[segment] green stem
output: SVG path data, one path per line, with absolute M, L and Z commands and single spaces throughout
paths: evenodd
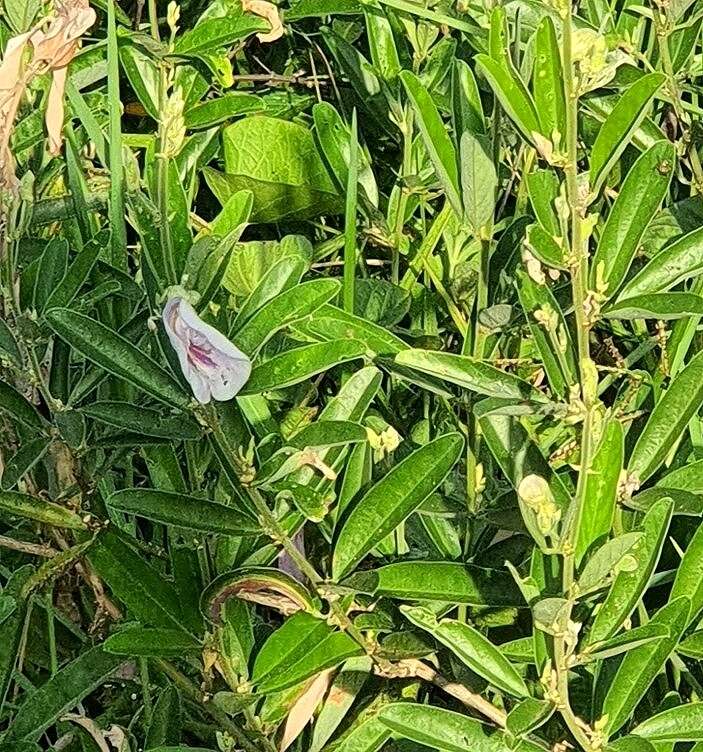
M 141 657 L 139 659 L 140 677 L 142 692 L 144 707 L 144 726 L 147 730 L 151 724 L 153 709 L 150 691 L 150 682 L 147 658 Z
M 401 127 L 403 138 L 403 153 L 400 196 L 397 204 L 392 265 L 392 280 L 395 285 L 399 283 L 400 251 L 409 194 L 406 181 L 411 173 L 412 165 L 412 151 L 414 114 L 412 109 L 408 106 L 404 109 L 404 115 Z
M 184 675 L 168 661 L 161 659 L 154 659 L 154 664 L 174 682 L 186 696 L 201 706 L 205 713 L 215 720 L 224 730 L 232 736 L 236 743 L 245 752 L 261 752 L 260 747 L 238 726 L 231 721 L 229 717 L 212 702 L 208 702 L 206 696 Z

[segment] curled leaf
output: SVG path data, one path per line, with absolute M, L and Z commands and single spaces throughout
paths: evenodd
M 257 34 L 258 40 L 263 43 L 268 43 L 273 42 L 282 37 L 284 33 L 284 28 L 277 7 L 272 3 L 265 0 L 242 0 L 242 10 L 251 12 L 267 20 L 271 26 L 270 32 L 261 32 Z

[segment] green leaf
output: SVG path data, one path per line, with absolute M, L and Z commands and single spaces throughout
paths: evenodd
M 60 719 L 64 714 L 72 709 L 113 674 L 124 661 L 124 658 L 106 653 L 100 645 L 85 651 L 77 658 L 59 671 L 51 678 L 29 695 L 16 714 L 10 727 L 4 738 L 4 742 L 15 742 L 38 739 L 42 733 Z
M 689 543 L 677 569 L 670 596 L 672 600 L 679 597 L 687 597 L 691 604 L 691 611 L 688 624 L 694 622 L 703 607 L 703 581 L 701 577 L 701 568 L 703 564 L 703 526 L 699 526 Z
M 237 346 L 251 357 L 278 331 L 308 316 L 337 296 L 341 288 L 339 281 L 334 279 L 320 279 L 301 284 L 282 292 L 266 303 L 253 314 L 239 331 L 234 334 Z
M 159 121 L 159 81 L 160 73 L 159 68 L 155 60 L 144 52 L 137 44 L 132 43 L 122 37 L 119 41 L 119 58 L 122 69 L 126 75 L 133 90 L 148 115 L 155 120 Z
M 463 60 L 455 57 L 452 72 L 452 99 L 453 109 L 452 113 L 455 138 L 460 142 L 462 134 L 468 131 L 475 134 L 485 134 L 485 125 L 482 105 L 478 88 L 474 74 L 470 66 Z
M 692 633 L 677 646 L 677 652 L 685 656 L 699 660 L 703 659 L 703 630 Z
M 488 364 L 467 356 L 431 350 L 411 349 L 397 354 L 395 358 L 396 363 L 438 378 L 466 389 L 484 395 L 521 401 L 531 399 L 544 402 L 544 397 L 528 383 L 517 377 Z
M 443 752 L 505 752 L 506 747 L 503 735 L 485 726 L 477 720 L 466 715 L 436 707 L 411 703 L 392 703 L 382 708 L 378 718 L 397 735 L 433 749 Z
M 539 121 L 535 104 L 526 87 L 513 67 L 508 65 L 505 61 L 498 61 L 485 54 L 480 54 L 475 57 L 479 69 L 485 76 L 491 88 L 499 100 L 501 105 L 522 135 L 529 142 L 533 141 L 533 134 L 541 132 Z
M 674 378 L 666 392 L 656 404 L 634 446 L 628 465 L 628 472 L 643 483 L 659 468 L 674 443 L 682 434 L 689 421 L 697 412 L 703 403 L 703 353 L 698 353 L 678 375 Z
M 60 283 L 50 292 L 46 305 L 46 309 L 65 307 L 69 305 L 88 278 L 98 259 L 101 249 L 98 243 L 90 242 L 77 254 Z
M 188 406 L 190 399 L 177 383 L 161 366 L 121 335 L 91 317 L 64 308 L 49 310 L 45 317 L 51 327 L 61 338 L 87 358 L 112 374 L 121 378 L 146 392 L 167 405 L 183 408 Z
M 0 492 L 0 516 L 19 517 L 36 521 L 51 526 L 76 530 L 83 530 L 87 528 L 79 515 L 67 508 L 40 498 L 21 493 L 9 491 Z
M 5 16 L 13 31 L 17 34 L 23 34 L 31 29 L 33 22 L 41 8 L 41 0 L 5 0 L 3 7 Z
M 198 642 L 180 630 L 149 628 L 134 626 L 123 629 L 110 637 L 102 644 L 105 652 L 117 655 L 140 657 L 180 657 L 190 654 L 199 654 L 202 650 L 202 645 Z
M 8 356 L 18 365 L 22 365 L 23 359 L 15 335 L 4 319 L 0 319 L 0 356 L 4 353 Z
M 0 381 L 0 410 L 8 413 L 14 418 L 29 428 L 42 432 L 45 430 L 45 422 L 34 405 L 33 405 L 13 387 L 3 381 Z
M 35 571 L 29 564 L 16 568 L 9 577 L 2 591 L 3 596 L 8 599 L 12 598 L 15 602 L 15 610 L 0 623 L 0 709 L 4 707 L 18 657 L 23 636 L 31 597 L 26 596 L 25 587 Z M 14 752 L 14 749 L 6 751 Z
M 209 18 L 202 20 L 192 29 L 178 36 L 174 48 L 174 52 L 177 56 L 190 57 L 196 57 L 213 51 L 219 48 L 227 47 L 243 40 L 257 32 L 267 32 L 269 28 L 266 21 L 252 14 L 240 13 L 236 14 Z
M 583 646 L 606 640 L 616 632 L 629 617 L 646 590 L 659 558 L 667 533 L 673 505 L 670 499 L 666 498 L 658 501 L 647 513 L 642 523 L 643 536 L 632 551 L 639 565 L 635 571 L 629 572 L 621 571 L 617 576 L 607 595 L 606 599 L 597 613 L 592 626 L 588 632 Z
M 412 105 L 420 132 L 438 178 L 448 200 L 458 215 L 462 214 L 462 204 L 460 196 L 456 151 L 432 98 L 419 79 L 411 71 L 403 70 L 400 75 L 401 80 Z
M 299 612 L 291 617 L 268 638 L 257 655 L 253 669 L 252 680 L 259 692 L 266 693 L 286 689 L 327 668 L 337 665 L 352 656 L 363 653 L 362 648 L 343 632 L 336 631 L 323 621 L 305 612 Z
M 541 726 L 551 717 L 555 710 L 554 703 L 544 700 L 538 700 L 529 696 L 510 710 L 506 719 L 506 729 L 515 736 L 523 736 L 533 731 Z
M 560 51 L 553 20 L 546 14 L 539 23 L 535 36 L 535 56 L 533 74 L 533 88 L 536 111 L 539 115 L 542 133 L 551 139 L 555 131 L 563 138 L 566 133 L 566 107 Z
M 221 96 L 201 102 L 188 109 L 185 115 L 185 124 L 187 128 L 193 130 L 210 128 L 233 119 L 239 116 L 260 112 L 266 108 L 263 99 L 256 95 L 243 92 L 227 92 Z
M 295 332 L 303 336 L 317 340 L 328 341 L 348 337 L 364 343 L 368 351 L 377 355 L 394 355 L 408 348 L 404 341 L 383 326 L 369 321 L 361 317 L 345 311 L 333 305 L 326 304 L 313 313 L 310 317 L 295 324 L 294 328 Z
M 238 244 L 230 259 L 221 284 L 234 296 L 248 297 L 254 294 L 277 264 L 285 259 L 305 262 L 306 271 L 313 256 L 313 249 L 307 238 L 299 235 L 286 235 L 280 242 L 272 241 L 255 241 Z M 245 303 L 245 308 L 251 306 Z
M 315 723 L 308 752 L 320 752 L 354 704 L 360 692 L 370 675 L 372 666 L 371 659 L 365 656 L 347 660 L 335 678 L 332 684 Z
M 609 687 L 603 703 L 602 714 L 607 716 L 606 730 L 610 735 L 620 729 L 634 711 L 649 687 L 664 666 L 679 641 L 687 623 L 690 609 L 690 601 L 686 598 L 679 598 L 670 602 L 659 610 L 652 618 L 650 623 L 664 625 L 669 631 L 668 636 L 657 641 L 643 645 L 626 653 Z
M 538 284 L 526 273 L 518 268 L 516 276 L 518 295 L 533 338 L 542 358 L 544 368 L 554 393 L 566 397 L 570 385 L 576 383 L 576 367 L 573 344 L 562 310 L 548 286 Z M 544 312 L 548 309 L 551 316 L 556 315 L 556 330 L 550 334 L 536 318 L 537 311 Z
M 0 485 L 4 490 L 9 490 L 44 457 L 51 444 L 51 440 L 47 436 L 29 441 L 23 442 L 15 453 L 8 459 L 1 476 Z
M 601 315 L 605 318 L 614 319 L 633 320 L 644 319 L 671 320 L 703 315 L 703 299 L 698 295 L 691 293 L 677 292 L 647 294 L 621 299 L 613 305 L 606 308 Z
M 467 130 L 461 135 L 459 152 L 460 156 L 460 170 L 462 199 L 464 215 L 478 236 L 482 227 L 492 224 L 495 207 L 495 198 L 498 181 L 489 141 L 486 137 Z
M 690 232 L 664 248 L 652 258 L 638 274 L 631 281 L 626 284 L 620 294 L 619 298 L 628 298 L 649 293 L 664 292 L 686 280 L 694 277 L 703 272 L 703 227 Z
M 629 143 L 633 135 L 646 117 L 649 105 L 657 91 L 666 79 L 662 73 L 648 73 L 637 79 L 620 97 L 600 129 L 591 151 L 590 162 L 590 180 L 592 193 L 597 193 L 611 169 Z
M 586 488 L 578 528 L 576 548 L 576 558 L 578 566 L 593 544 L 605 538 L 610 533 L 615 513 L 619 481 L 623 466 L 624 448 L 624 436 L 621 422 L 612 417 L 607 423 L 600 441 L 594 453 L 591 463 L 591 472 L 587 475 Z
M 553 236 L 540 224 L 532 224 L 527 229 L 526 245 L 529 251 L 541 262 L 546 266 L 564 270 L 567 266 L 564 256 L 564 250 L 562 244 Z
M 168 684 L 160 692 L 154 704 L 151 721 L 148 725 L 144 746 L 144 750 L 151 750 L 162 745 L 175 743 L 180 739 L 181 731 L 181 701 L 179 693 L 174 685 Z
M 414 511 L 443 481 L 460 456 L 464 443 L 460 434 L 450 434 L 441 437 L 418 449 L 394 467 L 360 499 L 352 509 L 342 527 L 335 543 L 332 563 L 333 579 L 338 580 L 350 572 L 372 549 L 376 543 L 390 533 Z
M 625 278 L 646 231 L 668 190 L 676 162 L 674 145 L 668 141 L 659 141 L 641 155 L 627 174 L 616 200 L 609 213 L 592 262 L 591 286 L 595 286 L 597 279 L 606 283 L 605 294 L 610 295 L 615 293 Z
M 298 383 L 336 366 L 361 358 L 366 354 L 366 347 L 358 341 L 344 339 L 309 345 L 286 351 L 255 367 L 249 380 L 240 393 L 241 395 L 256 394 L 266 391 L 284 388 Z
M 243 189 L 251 190 L 255 196 L 251 222 L 271 222 L 292 216 L 298 219 L 328 213 L 338 213 L 342 211 L 341 199 L 320 157 L 310 130 L 298 124 L 261 115 L 255 115 L 243 119 L 227 127 L 223 133 L 225 173 L 217 191 L 211 179 L 216 173 L 208 167 L 203 173 L 222 203 L 234 192 Z
M 602 660 L 628 651 L 640 646 L 668 636 L 669 632 L 663 624 L 654 624 L 650 622 L 641 626 L 632 628 L 602 642 L 591 645 L 579 656 L 582 663 L 592 660 Z
M 99 401 L 80 409 L 82 414 L 112 426 L 136 433 L 140 433 L 149 436 L 169 438 L 175 441 L 182 440 L 196 439 L 202 436 L 202 428 L 192 419 L 183 415 L 164 415 L 163 411 L 153 410 L 126 402 L 110 401 Z
M 171 492 L 141 488 L 119 490 L 114 493 L 105 501 L 110 508 L 123 513 L 136 515 L 162 524 L 174 526 L 190 530 L 227 535 L 246 535 L 260 532 L 259 526 L 255 520 L 226 505 L 200 498 Z
M 88 558 L 100 577 L 108 584 L 115 596 L 124 602 L 129 608 L 130 615 L 146 625 L 197 633 L 201 630 L 200 616 L 183 609 L 177 592 L 172 584 L 162 577 L 160 573 L 140 556 L 125 540 L 122 535 L 108 529 L 100 535 L 88 554 Z
M 655 742 L 692 742 L 703 741 L 703 702 L 695 702 L 693 703 L 674 707 L 652 716 L 633 729 L 633 734 Z
M 564 511 L 568 508 L 571 498 L 562 480 L 545 459 L 539 448 L 531 439 L 520 421 L 509 415 L 495 414 L 492 409 L 499 401 L 490 399 L 479 402 L 474 408 L 475 414 L 479 421 L 482 433 L 494 457 L 508 479 L 516 490 L 527 475 L 538 475 L 546 480 L 557 505 Z
M 620 535 L 606 542 L 591 555 L 579 576 L 577 584 L 580 593 L 584 594 L 605 585 L 608 578 L 618 572 L 618 567 L 631 550 L 642 538 L 642 534 L 637 531 Z
M 315 128 L 315 135 L 322 151 L 337 181 L 340 192 L 346 191 L 351 153 L 351 132 L 335 108 L 327 102 L 320 102 L 314 106 L 312 111 Z M 362 148 L 357 147 L 357 167 L 358 183 L 373 206 L 378 206 L 378 189 L 368 156 Z
M 401 611 L 412 623 L 429 632 L 442 644 L 450 650 L 473 671 L 484 678 L 494 687 L 516 697 L 524 697 L 530 694 L 521 676 L 503 654 L 479 631 L 467 624 L 453 619 L 437 619 L 434 613 L 426 608 L 401 606 Z
M 477 606 L 525 606 L 525 600 L 510 574 L 505 570 L 491 569 L 451 562 L 414 561 L 392 564 L 347 578 L 343 584 L 365 593 L 402 600 L 466 604 Z

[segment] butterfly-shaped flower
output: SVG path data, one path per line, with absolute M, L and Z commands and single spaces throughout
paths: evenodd
M 179 296 L 169 299 L 164 308 L 162 316 L 164 325 L 170 341 L 178 356 L 182 371 L 191 388 L 196 399 L 203 404 L 209 403 L 211 399 L 225 401 L 233 398 L 241 389 L 249 378 L 251 371 L 251 360 L 216 329 L 202 321 L 188 301 Z

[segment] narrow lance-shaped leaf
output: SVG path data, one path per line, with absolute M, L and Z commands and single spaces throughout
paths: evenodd
M 468 624 L 452 619 L 437 619 L 433 612 L 425 608 L 417 607 L 401 607 L 401 611 L 413 623 L 432 634 L 437 640 L 450 650 L 473 671 L 484 678 L 495 687 L 514 696 L 523 697 L 530 694 L 521 676 L 508 660 L 484 635 Z
M 675 165 L 674 145 L 667 141 L 660 141 L 641 155 L 630 170 L 609 213 L 592 262 L 591 286 L 598 282 L 605 283 L 605 292 L 609 297 L 620 287 L 627 273 L 645 232 L 668 190 Z
M 64 667 L 31 694 L 18 711 L 4 739 L 5 742 L 15 742 L 38 739 L 40 735 L 64 714 L 76 706 L 89 694 L 112 675 L 124 661 L 124 657 L 107 654 L 100 645 L 83 652 L 76 660 Z
M 444 352 L 416 349 L 400 352 L 395 359 L 397 363 L 426 374 L 437 377 L 464 388 L 487 396 L 523 400 L 533 399 L 542 402 L 546 398 L 527 382 L 494 366 L 467 356 Z
M 164 524 L 197 531 L 227 535 L 243 535 L 260 533 L 260 528 L 256 520 L 229 506 L 204 499 L 166 491 L 139 488 L 118 490 L 105 501 L 110 508 L 127 514 L 131 514 Z
M 606 424 L 601 440 L 596 449 L 591 464 L 591 471 L 587 477 L 583 504 L 578 525 L 576 549 L 577 565 L 592 545 L 609 534 L 615 513 L 618 484 L 623 465 L 624 443 L 622 424 L 612 416 Z
M 694 622 L 703 607 L 703 581 L 701 574 L 703 563 L 703 524 L 697 528 L 689 543 L 678 567 L 670 595 L 671 600 L 683 596 L 688 598 L 691 603 L 691 612 L 689 616 L 689 623 Z
M 527 89 L 515 70 L 508 67 L 484 54 L 480 54 L 475 57 L 479 67 L 484 74 L 501 105 L 527 142 L 532 142 L 534 138 L 533 134 L 540 133 L 540 126 L 535 104 Z
M 190 401 L 187 395 L 173 378 L 157 363 L 122 336 L 91 317 L 68 309 L 52 309 L 45 314 L 49 324 L 58 335 L 87 358 L 102 368 L 141 389 L 168 405 L 186 408 Z
M 649 687 L 661 670 L 678 642 L 686 626 L 690 609 L 690 603 L 687 598 L 678 598 L 664 606 L 653 616 L 651 623 L 664 625 L 669 631 L 668 637 L 643 645 L 628 652 L 619 667 L 609 687 L 603 703 L 603 714 L 607 717 L 606 730 L 610 735 L 620 729 L 634 711 Z
M 436 439 L 417 450 L 394 467 L 385 477 L 372 487 L 353 508 L 342 526 L 334 548 L 332 566 L 334 579 L 339 579 L 347 574 L 371 551 L 375 544 L 389 534 L 414 511 L 419 507 L 426 497 L 440 485 L 460 456 L 464 443 L 460 434 L 450 434 Z
M 461 205 L 456 151 L 445 126 L 430 95 L 416 76 L 409 71 L 405 70 L 399 75 L 412 104 L 418 125 L 438 178 L 449 201 L 457 214 L 461 215 Z
M 632 136 L 646 116 L 650 102 L 666 78 L 662 73 L 650 73 L 643 76 L 630 86 L 617 102 L 601 127 L 591 152 L 590 163 L 590 180 L 592 193 L 597 193 L 612 167 L 629 143 Z
M 647 513 L 642 523 L 643 536 L 632 550 L 632 555 L 638 560 L 638 567 L 633 571 L 623 571 L 618 574 L 604 602 L 595 617 L 594 621 L 583 642 L 584 646 L 605 640 L 615 633 L 630 615 L 645 592 L 652 574 L 659 559 L 662 546 L 666 537 L 673 506 L 669 498 L 658 500 Z
M 535 40 L 535 58 L 533 76 L 533 87 L 535 102 L 541 125 L 541 132 L 546 136 L 551 139 L 556 131 L 563 138 L 566 132 L 566 108 L 560 52 L 553 21 L 549 15 L 545 15 L 538 25 Z
M 700 275 L 703 271 L 703 228 L 698 228 L 688 233 L 665 247 L 650 260 L 624 287 L 619 296 L 620 300 L 640 295 L 661 292 L 668 290 L 682 282 Z
M 703 353 L 698 353 L 674 379 L 666 392 L 656 405 L 636 443 L 628 464 L 628 472 L 643 483 L 658 469 L 671 449 L 673 443 L 681 437 L 689 421 L 703 403 Z

